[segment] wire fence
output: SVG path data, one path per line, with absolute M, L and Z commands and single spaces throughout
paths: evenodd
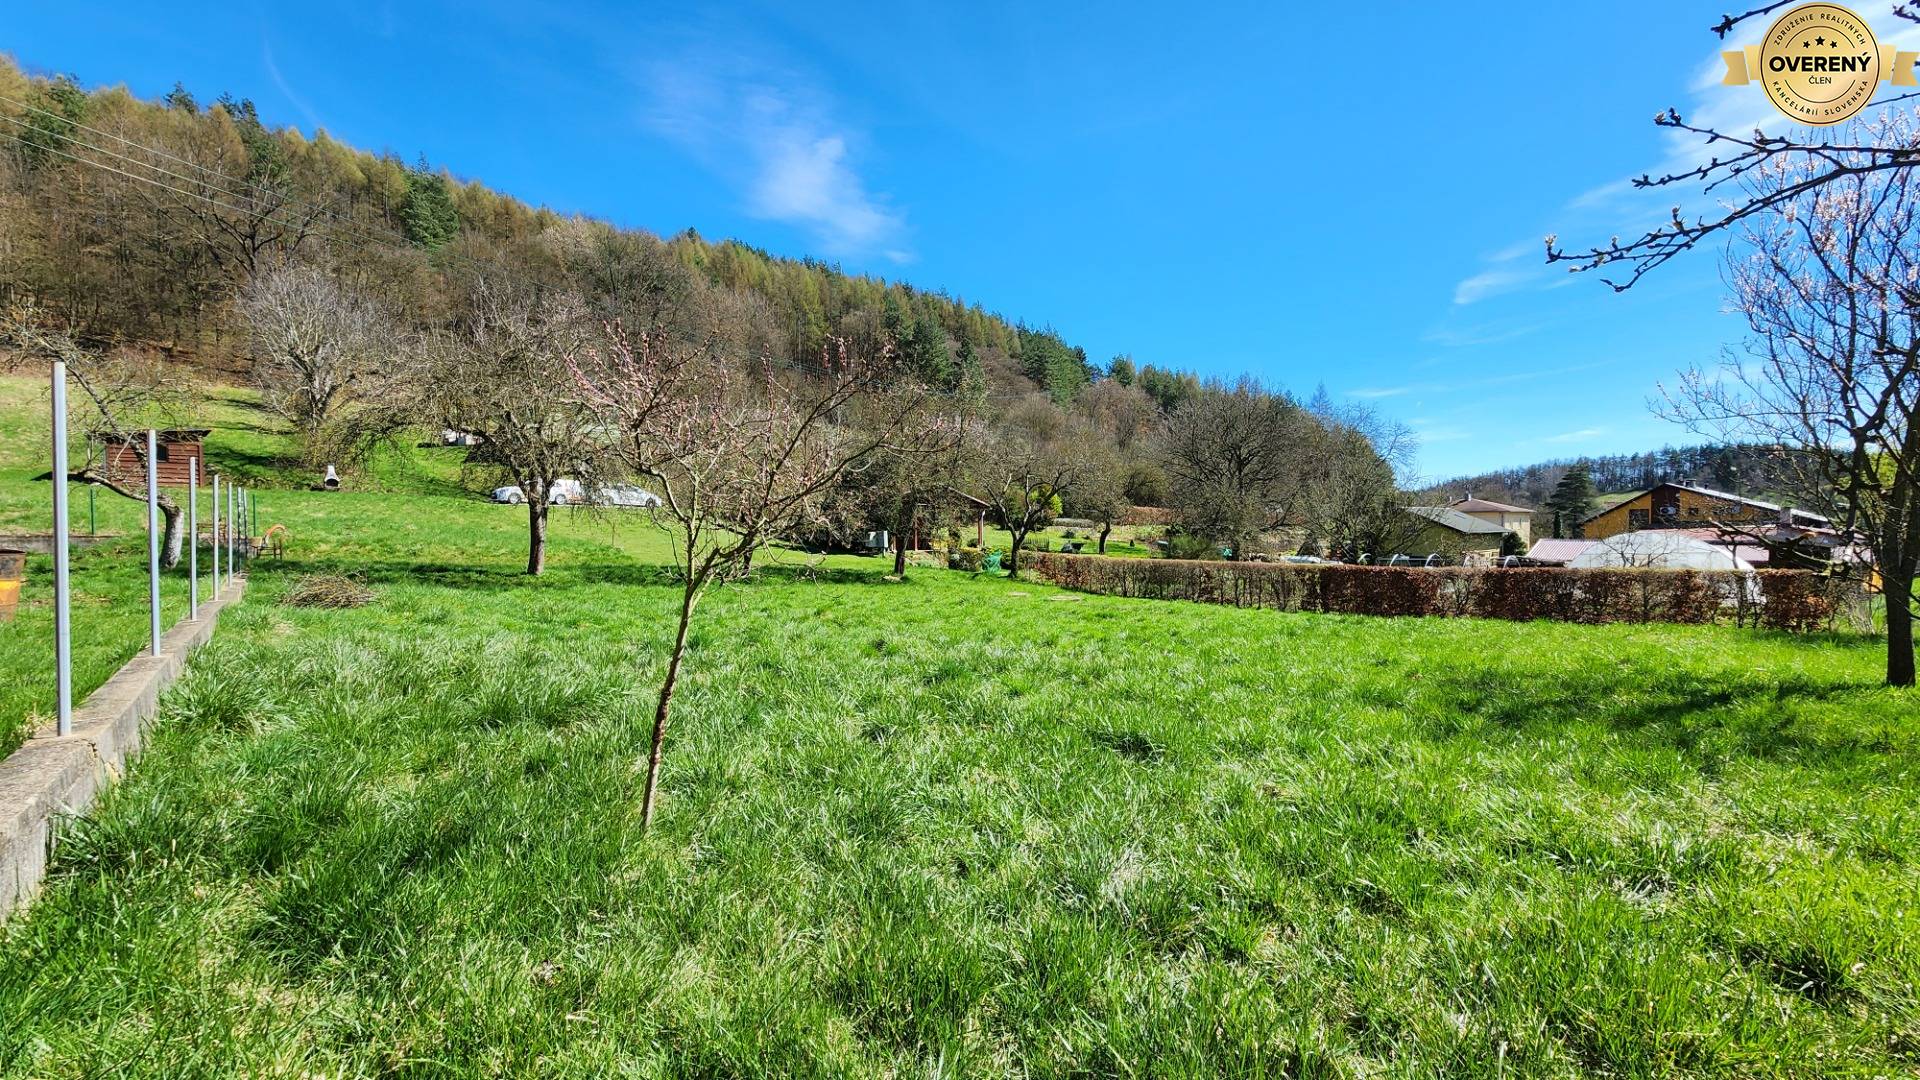
M 70 526 L 68 486 L 67 365 L 62 359 L 51 364 L 52 552 L 54 567 L 54 636 L 56 695 L 56 734 L 64 737 L 71 733 L 73 708 Z M 209 554 L 213 595 L 232 583 L 253 557 L 252 527 L 256 512 L 253 491 L 210 471 L 205 478 L 210 483 Z M 148 645 L 152 655 L 162 655 L 164 631 L 161 601 L 162 546 L 166 539 L 158 471 L 159 433 L 151 428 L 144 433 L 145 515 L 147 533 Z M 189 458 L 186 506 L 175 511 L 186 516 L 185 548 L 189 577 L 188 619 L 198 619 L 200 603 L 200 513 L 202 478 L 198 458 Z

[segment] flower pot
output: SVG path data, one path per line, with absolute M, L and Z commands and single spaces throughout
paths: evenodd
M 13 549 L 0 549 L 0 622 L 10 621 L 16 613 L 24 571 L 27 552 Z

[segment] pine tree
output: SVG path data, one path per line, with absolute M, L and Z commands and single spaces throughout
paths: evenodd
M 1571 466 L 1562 477 L 1545 503 L 1554 514 L 1554 538 L 1563 538 L 1566 530 L 1585 518 L 1596 496 L 1589 465 L 1583 460 Z
M 957 393 L 971 408 L 978 409 L 984 406 L 987 389 L 986 374 L 975 345 L 970 338 L 961 338 L 955 366 L 956 370 Z
M 439 248 L 454 238 L 459 231 L 459 218 L 444 177 L 431 171 L 423 158 L 419 164 L 408 172 L 406 198 L 401 213 L 406 235 L 417 246 L 431 250 Z
M 177 80 L 172 90 L 164 99 L 167 106 L 172 109 L 190 114 L 198 114 L 199 106 L 196 99 L 184 86 L 182 82 Z
M 930 318 L 923 318 L 913 324 L 903 344 L 903 352 L 910 368 L 930 385 L 945 390 L 955 389 L 958 375 L 945 336 L 937 322 Z
M 1125 386 L 1132 386 L 1136 373 L 1135 366 L 1130 356 L 1126 354 L 1120 354 L 1112 358 L 1109 365 L 1107 375 L 1120 385 Z

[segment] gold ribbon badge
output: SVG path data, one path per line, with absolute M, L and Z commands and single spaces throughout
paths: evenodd
M 1916 79 L 1915 66 L 1920 60 L 1920 51 L 1898 51 L 1893 46 L 1879 45 L 1881 80 L 1896 86 L 1920 86 L 1920 79 Z M 1749 45 L 1738 51 L 1727 51 L 1720 53 L 1728 68 L 1721 84 L 1731 86 L 1745 85 L 1761 79 L 1760 45 Z
M 1845 122 L 1867 107 L 1881 81 L 1900 87 L 1920 86 L 1914 71 L 1919 54 L 1879 44 L 1870 26 L 1855 13 L 1839 4 L 1818 0 L 1793 7 L 1771 23 L 1759 44 L 1721 53 L 1728 69 L 1722 84 L 1734 86 L 1758 83 L 1770 101 L 1795 122 L 1818 126 Z

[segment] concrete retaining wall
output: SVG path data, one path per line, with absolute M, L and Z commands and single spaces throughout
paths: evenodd
M 0 533 L 0 550 L 8 548 L 42 554 L 53 554 L 55 535 L 48 533 L 26 534 Z M 120 540 L 121 535 L 116 533 L 94 535 L 74 534 L 69 537 L 69 550 L 76 550 Z
M 179 676 L 190 653 L 211 638 L 220 612 L 243 596 L 246 578 L 238 577 L 214 598 L 202 603 L 197 618 L 181 620 L 163 635 L 160 656 L 144 652 L 126 664 L 73 711 L 70 735 L 58 736 L 50 724 L 0 763 L 0 921 L 32 899 L 44 875 L 48 856 L 65 820 L 86 813 L 101 790 L 120 776 L 128 759 L 136 752 L 162 692 Z

